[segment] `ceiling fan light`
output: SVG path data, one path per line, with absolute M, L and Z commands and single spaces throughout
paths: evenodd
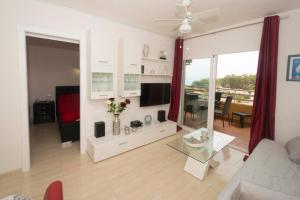
M 180 26 L 179 31 L 184 34 L 185 34 L 190 32 L 192 28 L 190 24 L 188 23 L 184 23 Z

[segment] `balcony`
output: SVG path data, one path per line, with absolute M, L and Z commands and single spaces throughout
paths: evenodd
M 233 96 L 233 100 L 230 106 L 229 113 L 230 119 L 225 116 L 225 125 L 223 128 L 223 123 L 220 117 L 215 117 L 214 124 L 214 129 L 220 132 L 222 132 L 236 137 L 236 140 L 230 145 L 233 147 L 245 152 L 248 152 L 248 145 L 250 136 L 251 118 L 245 118 L 244 125 L 241 129 L 240 119 L 238 117 L 234 116 L 232 125 L 229 125 L 229 121 L 232 117 L 232 112 L 237 112 L 252 113 L 253 101 L 254 95 L 254 91 L 246 91 L 238 89 L 222 88 L 217 88 L 216 91 L 222 93 L 221 102 L 221 107 L 225 101 L 227 96 Z M 207 87 L 197 88 L 189 86 L 185 87 L 184 121 L 184 125 L 193 128 L 197 129 L 207 126 L 207 119 L 208 97 L 208 92 Z

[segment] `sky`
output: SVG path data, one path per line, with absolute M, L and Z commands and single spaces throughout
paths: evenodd
M 250 74 L 255 75 L 256 73 L 258 61 L 258 51 L 253 51 L 249 52 L 246 52 L 230 54 L 224 54 L 218 56 L 217 72 L 217 78 L 222 78 L 227 75 L 236 74 L 234 75 Z M 192 64 L 186 67 L 185 76 L 185 84 L 190 86 L 194 80 L 200 80 L 205 78 L 209 78 L 210 74 L 210 58 L 205 59 L 193 59 Z

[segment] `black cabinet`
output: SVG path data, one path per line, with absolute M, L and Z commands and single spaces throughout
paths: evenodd
M 55 122 L 55 105 L 54 101 L 37 101 L 33 104 L 34 122 L 35 124 L 40 123 Z

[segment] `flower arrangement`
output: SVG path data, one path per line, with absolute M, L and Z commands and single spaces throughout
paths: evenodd
M 127 105 L 131 103 L 129 99 L 124 99 L 126 100 L 118 103 L 117 103 L 114 98 L 109 98 L 111 99 L 107 100 L 106 104 L 108 105 L 108 112 L 115 114 L 119 114 L 123 112 L 126 108 Z

